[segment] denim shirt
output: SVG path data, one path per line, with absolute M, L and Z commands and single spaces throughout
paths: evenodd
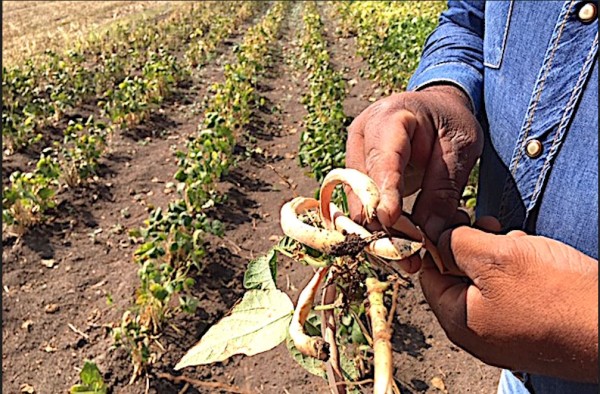
M 597 2 L 571 0 L 567 1 L 529 1 L 449 2 L 448 8 L 440 17 L 439 25 L 426 42 L 420 64 L 408 86 L 408 90 L 417 90 L 435 82 L 448 82 L 456 85 L 467 93 L 484 128 L 485 140 L 484 151 L 481 158 L 477 215 L 493 215 L 499 219 L 505 230 L 517 228 L 561 241 L 597 260 L 598 256 L 598 79 L 597 72 L 598 24 L 596 15 L 587 20 L 585 11 L 593 10 Z M 524 375 L 528 385 L 536 393 L 598 393 L 598 385 L 582 384 L 549 377 Z M 499 393 L 527 393 L 525 386 L 512 373 L 502 373 Z

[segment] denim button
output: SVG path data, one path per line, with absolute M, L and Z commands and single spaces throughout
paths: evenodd
M 588 23 L 593 21 L 596 18 L 597 14 L 597 8 L 595 4 L 593 3 L 586 3 L 579 9 L 578 16 L 579 20 L 584 23 Z
M 539 157 L 542 152 L 542 147 L 543 149 L 541 142 L 537 140 L 532 140 L 527 143 L 526 148 L 526 152 L 527 156 L 531 158 L 535 158 Z

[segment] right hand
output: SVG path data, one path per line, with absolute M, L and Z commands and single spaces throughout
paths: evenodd
M 598 383 L 598 261 L 563 243 L 546 237 L 528 235 L 519 229 L 500 235 L 501 225 L 494 217 L 482 217 L 472 226 L 462 226 L 445 231 L 440 237 L 438 247 L 441 258 L 451 274 L 442 276 L 431 259 L 424 259 L 420 277 L 421 288 L 430 307 L 450 340 L 487 364 L 502 368 L 578 381 Z
M 412 220 L 423 229 L 433 242 L 437 242 L 439 235 L 451 224 L 470 173 L 483 149 L 483 136 L 481 126 L 472 112 L 469 100 L 463 91 L 452 85 L 435 85 L 416 92 L 406 92 L 389 96 L 372 104 L 355 119 L 350 126 L 346 149 L 346 166 L 360 171 L 371 177 L 380 189 L 381 199 L 376 211 L 379 223 L 387 228 L 391 228 L 402 214 L 402 198 L 422 189 L 412 210 Z M 358 222 L 363 222 L 361 215 L 361 204 L 353 193 L 348 194 L 351 217 Z M 421 266 L 413 260 L 409 266 L 403 267 L 410 272 L 416 272 Z

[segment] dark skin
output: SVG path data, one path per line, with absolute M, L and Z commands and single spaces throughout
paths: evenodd
M 470 172 L 482 150 L 483 136 L 467 96 L 458 88 L 451 85 L 442 85 L 391 96 L 373 104 L 357 117 L 350 127 L 347 148 L 347 166 L 368 174 L 379 186 L 382 197 L 376 212 L 380 227 L 392 227 L 402 213 L 402 197 L 421 190 L 413 208 L 412 218 L 438 246 L 443 261 L 449 272 L 442 276 L 429 256 L 408 258 L 403 267 L 409 272 L 421 271 L 420 279 L 424 295 L 450 340 L 488 364 L 520 371 L 586 382 L 598 382 L 598 261 L 565 244 L 545 237 L 526 235 L 521 230 L 499 235 L 500 225 L 493 217 L 482 218 L 472 227 L 455 225 L 468 222 L 458 210 L 459 201 Z M 351 193 L 349 199 L 352 218 L 360 222 L 360 204 Z

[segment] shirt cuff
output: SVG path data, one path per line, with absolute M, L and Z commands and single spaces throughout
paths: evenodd
M 481 111 L 483 78 L 481 73 L 471 66 L 464 63 L 452 62 L 447 62 L 431 66 L 422 71 L 415 73 L 410 80 L 406 90 L 414 91 L 419 90 L 433 83 L 444 82 L 453 84 L 462 89 L 468 96 L 476 116 L 480 115 Z

